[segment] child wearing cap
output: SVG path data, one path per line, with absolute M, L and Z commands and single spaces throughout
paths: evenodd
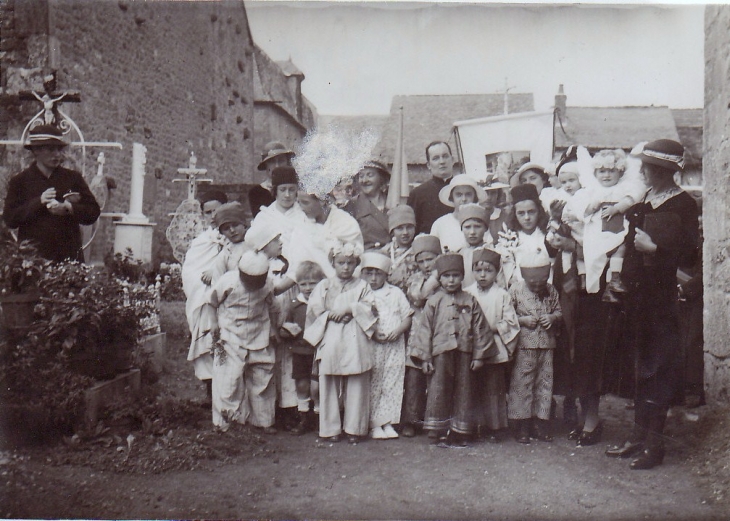
M 370 434 L 373 439 L 386 439 L 399 437 L 393 426 L 400 421 L 403 396 L 405 367 L 405 334 L 410 328 L 413 311 L 406 297 L 399 288 L 388 283 L 387 278 L 392 265 L 390 259 L 379 252 L 367 252 L 362 256 L 361 277 L 370 284 L 374 299 L 374 305 L 378 319 L 373 339 L 373 365 L 370 398 Z
M 303 339 L 308 300 L 316 286 L 325 276 L 319 265 L 311 261 L 303 261 L 297 269 L 298 293 L 288 304 L 283 324 L 280 329 L 281 346 L 291 354 L 291 377 L 295 381 L 297 400 L 297 423 L 290 431 L 295 435 L 300 435 L 315 429 L 318 424 L 319 405 L 318 394 L 318 384 L 316 378 L 313 374 L 313 367 L 315 348 Z M 310 407 L 310 398 L 313 403 L 313 411 Z
M 408 278 L 406 295 L 414 311 L 413 324 L 417 322 L 417 317 L 421 312 L 428 298 L 438 290 L 439 284 L 436 273 L 433 269 L 435 260 L 441 252 L 439 239 L 431 235 L 421 234 L 414 239 L 412 246 L 412 251 L 418 270 Z M 401 417 L 402 435 L 406 437 L 415 437 L 417 427 L 423 424 L 426 405 L 427 378 L 421 369 L 421 364 L 414 361 L 410 355 L 411 335 L 407 341 L 408 349 L 406 359 L 404 398 Z
M 251 250 L 250 246 L 244 241 L 248 228 L 249 219 L 243 206 L 237 202 L 222 204 L 215 212 L 213 216 L 213 224 L 227 240 L 223 248 L 212 262 L 210 268 L 203 272 L 201 279 L 206 285 L 210 285 L 223 274 L 237 269 L 239 260 L 244 253 Z
M 452 178 L 449 184 L 439 191 L 439 200 L 447 206 L 453 207 L 453 212 L 445 215 L 436 220 L 431 229 L 431 234 L 439 238 L 444 252 L 457 252 L 466 245 L 466 241 L 461 231 L 459 216 L 460 207 L 468 203 L 482 203 L 486 201 L 487 195 L 484 189 L 478 185 L 474 179 L 464 173 Z
M 490 243 L 492 238 L 490 234 L 487 233 L 489 229 L 489 215 L 486 209 L 478 204 L 471 203 L 461 206 L 459 213 L 459 218 L 461 225 L 461 230 L 467 244 L 458 251 L 464 257 L 465 273 L 463 284 L 465 288 L 473 284 L 475 280 L 472 271 L 472 255 L 475 249 L 486 245 L 485 236 Z
M 536 247 L 532 250 L 523 252 L 520 265 L 522 279 L 511 286 L 509 292 L 519 320 L 520 330 L 518 345 L 511 377 L 508 398 L 508 418 L 514 421 L 516 440 L 521 443 L 529 443 L 531 435 L 540 441 L 552 441 L 549 425 L 552 401 L 553 375 L 553 352 L 556 346 L 556 331 L 562 318 L 562 312 L 557 291 L 548 281 L 551 269 L 550 260 L 545 248 Z
M 411 251 L 416 229 L 415 212 L 409 205 L 399 205 L 388 211 L 389 228 L 392 241 L 379 251 L 390 258 L 391 266 L 388 282 L 400 288 L 403 292 L 407 291 L 407 283 L 410 276 L 417 271 L 417 267 Z
M 282 254 L 282 247 L 281 234 L 278 227 L 260 226 L 250 229 L 246 234 L 245 242 L 255 251 L 265 254 L 269 262 L 269 276 L 274 286 L 274 292 L 283 314 L 287 314 L 287 307 L 295 296 L 295 289 L 288 290 L 290 286 L 286 277 L 289 265 L 288 261 Z M 275 377 L 277 393 L 277 404 L 276 411 L 277 425 L 287 430 L 291 430 L 297 423 L 297 398 L 296 383 L 292 377 L 292 353 L 287 347 L 281 344 L 276 344 L 276 358 Z M 257 218 L 262 215 L 263 211 L 258 214 Z
M 485 366 L 474 375 L 474 408 L 479 434 L 491 442 L 497 442 L 497 432 L 507 427 L 507 407 L 505 373 L 506 367 L 512 359 L 517 346 L 520 327 L 509 293 L 495 283 L 500 269 L 501 258 L 499 252 L 486 248 L 477 248 L 473 253 L 472 259 L 475 281 L 472 285 L 465 287 L 465 291 L 473 295 L 481 307 L 494 338 L 498 351 L 495 355 L 485 360 Z
M 319 364 L 320 406 L 319 437 L 331 442 L 339 441 L 343 429 L 351 444 L 356 444 L 369 433 L 370 380 L 372 365 L 372 338 L 377 320 L 373 312 L 373 296 L 368 282 L 353 276 L 362 254 L 362 248 L 359 243 L 344 243 L 338 242 L 333 244 L 329 256 L 335 275 L 320 282 L 313 291 L 308 302 L 304 340 L 317 347 L 316 360 Z M 344 420 L 340 412 L 340 392 L 344 393 Z
M 273 379 L 274 373 L 275 351 L 269 337 L 276 337 L 280 312 L 273 295 L 273 287 L 268 278 L 268 260 L 264 254 L 248 251 L 240 257 L 237 270 L 224 273 L 213 286 L 206 308 L 210 314 L 211 328 L 210 333 L 214 339 L 213 390 L 212 416 L 214 425 L 224 431 L 228 430 L 230 422 L 245 423 L 250 410 L 250 423 L 268 434 L 275 434 L 277 430 L 273 427 L 276 392 Z
M 423 372 L 429 376 L 424 426 L 434 443 L 461 446 L 466 446 L 466 436 L 472 434 L 474 427 L 472 375 L 484 365 L 484 360 L 496 354 L 496 346 L 484 315 L 476 299 L 470 294 L 463 291 L 461 285 L 464 273 L 463 257 L 458 254 L 442 254 L 436 261 L 435 266 L 442 289 L 429 298 L 411 333 L 410 355 L 420 361 Z

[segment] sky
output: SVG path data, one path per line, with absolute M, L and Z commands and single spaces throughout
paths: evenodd
M 536 111 L 551 109 L 559 85 L 563 83 L 568 106 L 622 106 L 667 105 L 673 108 L 702 108 L 704 100 L 704 7 L 696 5 L 670 6 L 642 5 L 612 6 L 493 5 L 377 2 L 371 3 L 245 1 L 253 39 L 274 61 L 290 59 L 306 75 L 301 89 L 320 115 L 388 114 L 393 95 L 503 93 L 506 87 L 516 93 L 533 93 Z

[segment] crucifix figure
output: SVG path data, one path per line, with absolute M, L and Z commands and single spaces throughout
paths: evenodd
M 21 91 L 18 96 L 20 100 L 37 100 L 43 104 L 43 110 L 36 115 L 31 122 L 31 127 L 43 124 L 56 126 L 60 128 L 66 133 L 71 128 L 66 121 L 66 116 L 59 111 L 58 105 L 64 102 L 70 102 L 77 103 L 81 101 L 79 93 L 68 91 L 59 93 L 55 92 L 56 86 L 56 79 L 55 72 L 43 78 L 44 92 L 32 91 Z

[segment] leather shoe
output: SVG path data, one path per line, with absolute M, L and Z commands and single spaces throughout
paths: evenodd
M 597 424 L 593 431 L 582 431 L 576 443 L 577 446 L 589 446 L 594 445 L 600 441 L 602 436 L 603 426 L 602 422 Z
M 567 437 L 567 439 L 574 441 L 577 441 L 581 436 L 582 432 L 582 428 L 580 427 L 575 427 L 574 429 L 570 431 Z
M 642 470 L 649 469 L 662 464 L 665 453 L 664 448 L 660 447 L 648 447 L 635 459 L 631 462 L 630 467 L 633 470 Z
M 615 446 L 610 448 L 605 451 L 606 456 L 617 458 L 628 458 L 642 451 L 644 447 L 644 443 L 641 441 L 634 441 L 628 440 L 621 445 Z

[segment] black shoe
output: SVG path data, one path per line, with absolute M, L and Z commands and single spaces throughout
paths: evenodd
M 533 428 L 530 434 L 533 438 L 539 441 L 548 442 L 552 442 L 554 438 L 550 432 L 550 421 L 535 418 L 533 421 Z
M 313 430 L 312 423 L 310 419 L 310 412 L 299 412 L 299 420 L 297 424 L 291 429 L 290 433 L 296 436 L 300 436 L 304 434 Z
M 526 444 L 530 444 L 530 425 L 531 420 L 515 420 L 516 424 L 517 422 L 516 429 L 515 438 L 518 443 Z
M 576 427 L 570 431 L 567 437 L 567 439 L 572 441 L 576 441 L 581 437 L 582 431 L 582 427 L 578 426 L 580 427 Z
M 665 452 L 663 447 L 648 447 L 635 459 L 631 462 L 630 467 L 633 470 L 646 470 L 662 464 Z
M 593 431 L 582 431 L 576 443 L 577 446 L 589 446 L 594 445 L 600 441 L 602 436 L 603 425 L 600 421 Z
M 621 445 L 612 447 L 606 450 L 605 453 L 608 457 L 621 458 L 628 458 L 638 453 L 644 449 L 644 441 L 634 441 L 628 440 Z

